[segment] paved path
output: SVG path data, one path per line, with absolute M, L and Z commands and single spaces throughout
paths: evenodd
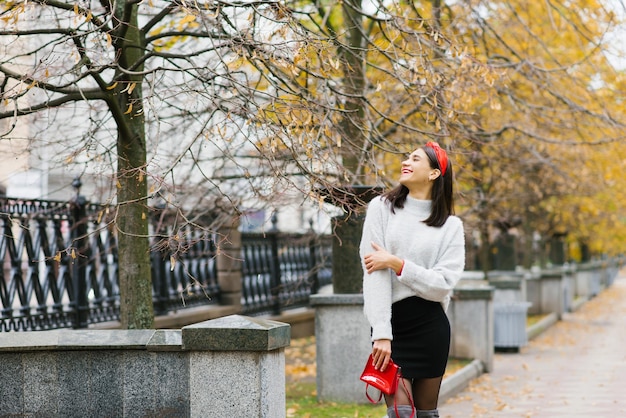
M 626 417 L 626 277 L 623 270 L 612 286 L 582 306 L 577 312 L 565 314 L 563 319 L 532 341 L 518 353 L 508 353 L 496 354 L 493 372 L 475 379 L 466 390 L 439 407 L 441 418 L 502 417 L 544 417 L 549 418 L 572 417 L 594 417 L 603 418 Z

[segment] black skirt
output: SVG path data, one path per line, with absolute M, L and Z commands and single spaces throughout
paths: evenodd
M 450 323 L 440 303 L 426 300 L 418 297 L 410 297 L 392 304 L 392 330 L 393 334 L 392 347 L 392 360 L 401 367 L 403 376 L 407 378 L 433 378 L 443 376 L 447 363 L 450 345 Z

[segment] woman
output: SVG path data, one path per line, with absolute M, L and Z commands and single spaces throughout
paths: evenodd
M 371 326 L 373 346 L 372 353 L 375 367 L 385 370 L 391 357 L 401 368 L 404 379 L 394 397 L 386 397 L 389 417 L 395 417 L 394 401 L 401 417 L 410 417 L 415 407 L 418 417 L 439 417 L 437 406 L 440 387 L 448 358 L 450 342 L 450 326 L 445 312 L 453 288 L 461 276 L 465 259 L 464 235 L 462 221 L 453 214 L 453 202 L 452 167 L 445 151 L 436 142 L 430 142 L 414 151 L 402 164 L 399 186 L 372 200 L 368 206 L 360 248 L 362 263 L 365 272 L 363 286 L 365 314 Z

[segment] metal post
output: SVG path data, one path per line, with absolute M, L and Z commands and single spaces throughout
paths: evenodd
M 88 251 L 86 201 L 84 197 L 80 195 L 80 188 L 82 184 L 78 176 L 72 183 L 72 187 L 76 190 L 76 196 L 71 200 L 72 216 L 71 240 L 72 250 L 72 266 L 73 296 L 74 300 L 72 302 L 75 314 L 74 329 L 87 328 L 89 316 L 89 304 L 87 292 L 87 266 L 90 255 Z
M 310 227 L 309 235 L 309 258 L 308 269 L 310 276 L 308 280 L 310 284 L 310 294 L 316 294 L 319 290 L 319 280 L 318 273 L 319 267 L 317 264 L 318 256 L 317 258 L 317 253 L 319 242 L 316 237 L 315 232 L 313 228 L 313 219 L 310 219 L 309 223 Z
M 268 235 L 270 240 L 271 246 L 270 284 L 270 288 L 272 300 L 272 311 L 274 315 L 279 315 L 281 312 L 280 293 L 281 279 L 281 273 L 279 256 L 278 251 L 278 240 L 277 217 L 276 212 L 274 212 L 271 219 L 272 227 Z
M 153 289 L 155 296 L 154 311 L 155 315 L 164 315 L 168 313 L 169 290 L 166 267 L 166 258 L 167 254 L 166 248 L 161 251 L 151 251 L 151 258 L 153 278 Z M 154 220 L 155 234 L 157 241 L 167 235 L 167 228 L 163 219 L 163 214 L 166 208 L 165 203 L 160 203 L 154 206 L 155 211 Z

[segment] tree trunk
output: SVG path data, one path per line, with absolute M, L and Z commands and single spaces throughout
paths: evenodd
M 130 329 L 154 328 L 154 316 L 152 293 L 150 252 L 148 232 L 149 212 L 147 204 L 147 193 L 145 120 L 142 107 L 142 76 L 125 74 L 120 76 L 115 92 L 117 108 L 118 137 L 117 141 L 118 163 L 117 171 L 118 201 L 118 211 L 117 216 L 119 255 L 119 277 L 121 300 L 120 320 L 123 328 Z M 120 65 L 124 68 L 138 72 L 143 71 L 143 66 L 134 66 L 141 59 L 144 49 L 143 35 L 137 28 L 137 6 L 120 0 L 117 11 L 120 20 L 129 22 L 117 39 Z
M 343 58 L 344 74 L 343 83 L 345 94 L 345 113 L 340 122 L 340 129 L 343 141 L 342 148 L 342 164 L 352 174 L 351 184 L 363 184 L 358 180 L 359 174 L 359 160 L 361 155 L 364 127 L 364 114 L 363 101 L 365 81 L 364 58 L 365 53 L 363 31 L 361 8 L 361 0 L 345 0 L 342 7 L 347 34 L 347 45 L 341 48 L 340 52 Z

